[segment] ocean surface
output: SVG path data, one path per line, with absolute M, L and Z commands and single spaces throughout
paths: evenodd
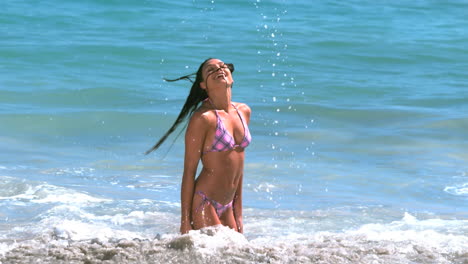
M 374 1 L 251 0 L 247 1 L 194 0 L 190 1 L 149 0 L 145 1 L 118 0 L 46 1 L 4 0 L 0 3 L 0 263 L 468 263 L 468 37 L 467 0 Z M 248 104 L 252 110 L 250 128 L 254 142 L 247 148 L 244 178 L 244 236 L 221 226 L 179 235 L 180 203 L 179 198 L 183 159 L 183 129 L 179 129 L 160 149 L 148 156 L 144 155 L 175 119 L 189 91 L 190 82 L 166 83 L 162 78 L 174 78 L 194 72 L 202 61 L 211 56 L 235 64 L 233 100 Z

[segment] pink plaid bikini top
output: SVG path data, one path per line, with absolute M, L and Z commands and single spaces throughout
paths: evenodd
M 215 108 L 215 112 L 217 119 L 217 125 L 215 134 L 215 138 L 213 142 L 212 147 L 208 150 L 203 153 L 210 152 L 220 152 L 234 149 L 238 147 L 245 148 L 248 146 L 251 141 L 251 137 L 250 132 L 248 128 L 236 106 L 233 104 L 231 105 L 235 108 L 238 115 L 244 128 L 244 136 L 240 144 L 236 144 L 234 137 L 227 130 L 224 125 L 224 124 L 218 114 L 217 110 Z M 208 98 L 208 100 L 211 105 L 211 102 Z

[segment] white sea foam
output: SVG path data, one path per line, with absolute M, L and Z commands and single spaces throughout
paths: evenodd
M 6 200 L 20 198 L 26 193 L 30 192 L 31 186 L 24 181 L 19 180 L 13 177 L 5 176 L 0 176 L 0 200 Z
M 461 184 L 453 186 L 448 186 L 444 188 L 444 191 L 453 195 L 468 195 L 468 183 L 463 183 L 465 184 Z
M 96 203 L 109 202 L 112 200 L 108 199 L 94 197 L 88 194 L 71 189 L 53 185 L 26 181 L 10 177 L 1 177 L 0 188 L 1 186 L 0 200 L 12 200 L 10 201 L 19 200 L 25 202 L 38 203 L 36 204 L 52 203 L 75 204 L 89 204 Z
M 468 220 L 452 220 L 433 218 L 419 219 L 407 212 L 399 220 L 391 222 L 365 223 L 355 228 L 344 226 L 340 217 L 350 218 L 346 210 L 330 211 L 299 212 L 245 209 L 245 237 L 225 227 L 217 227 L 191 232 L 186 235 L 177 235 L 178 225 L 178 216 L 176 212 L 155 210 L 162 204 L 177 208 L 177 203 L 158 201 L 147 199 L 114 201 L 96 197 L 63 187 L 22 181 L 19 190 L 3 195 L 3 199 L 22 200 L 33 206 L 39 205 L 46 209 L 36 216 L 36 222 L 10 228 L 0 240 L 0 263 L 28 263 L 33 260 L 49 263 L 81 263 L 87 261 L 93 263 L 105 261 L 112 263 L 263 263 L 458 263 L 468 260 Z M 275 186 L 261 185 L 262 191 Z
M 468 247 L 468 237 L 463 235 L 467 230 L 468 224 L 468 220 L 451 220 L 435 219 L 419 220 L 407 213 L 401 221 L 395 221 L 389 224 L 368 224 L 364 225 L 357 230 L 348 232 L 349 234 L 359 236 L 364 236 L 367 241 L 387 241 L 391 243 L 405 243 L 409 245 L 418 245 L 434 249 L 438 252 L 455 253 L 467 253 Z M 449 233 L 452 229 L 457 231 L 453 234 Z
M 78 241 L 96 239 L 100 241 L 107 241 L 111 239 L 119 238 L 143 238 L 140 234 L 133 232 L 125 230 L 120 230 L 113 228 L 106 224 L 97 222 L 91 223 L 85 223 L 81 221 L 71 220 L 66 220 L 59 223 L 55 223 L 53 227 L 53 235 L 59 239 L 63 239 L 67 240 Z
M 253 190 L 256 192 L 265 192 L 270 193 L 274 188 L 275 190 L 276 186 L 270 183 L 261 183 L 256 186 L 253 186 Z M 247 187 L 251 187 L 250 185 Z
M 95 170 L 94 168 L 82 167 L 79 167 L 75 168 L 53 168 L 41 171 L 41 173 L 47 174 L 64 175 L 92 175 Z
M 369 231 L 369 227 L 364 227 L 354 232 L 335 233 L 331 232 L 318 232 L 313 235 L 296 234 L 283 237 L 264 237 L 248 241 L 244 236 L 226 227 L 218 226 L 195 231 L 185 235 L 170 234 L 158 236 L 154 239 L 132 239 L 104 232 L 97 238 L 85 237 L 56 228 L 48 235 L 43 235 L 32 240 L 8 247 L 0 261 L 20 263 L 27 263 L 32 260 L 53 263 L 67 262 L 78 263 L 86 262 L 93 263 L 107 261 L 106 263 L 266 263 L 465 263 L 468 259 L 468 248 L 466 238 L 440 234 L 436 232 L 429 234 L 423 239 L 406 238 L 414 230 L 398 231 L 394 236 L 391 231 L 385 235 L 380 228 L 378 229 L 382 236 L 372 236 L 373 231 Z M 86 232 L 87 226 L 79 229 Z M 72 238 L 86 238 L 78 241 Z M 433 240 L 429 244 L 426 240 Z M 131 234 L 120 234 L 124 236 Z M 398 236 L 398 239 L 391 239 Z
M 10 230 L 7 237 L 11 239 L 19 237 L 28 237 L 40 236 L 46 233 L 51 233 L 58 239 L 64 239 L 74 241 L 78 241 L 96 239 L 100 241 L 106 241 L 110 239 L 123 238 L 131 239 L 135 238 L 144 239 L 152 239 L 156 233 L 162 230 L 177 230 L 177 225 L 178 221 L 173 221 L 178 217 L 172 213 L 154 211 L 156 212 L 133 211 L 126 213 L 119 213 L 111 215 L 94 211 L 93 208 L 75 206 L 67 204 L 62 204 L 53 207 L 38 216 L 41 220 L 33 225 L 19 226 Z
M 13 249 L 18 246 L 17 243 L 0 243 L 0 256 L 4 255 L 7 252 Z
M 79 192 L 69 189 L 46 184 L 37 186 L 33 196 L 30 202 L 37 203 L 53 203 L 76 204 L 86 204 L 106 202 L 110 202 L 110 199 L 98 198 L 89 195 L 84 193 Z
M 133 211 L 127 214 L 118 214 L 111 217 L 110 220 L 114 225 L 120 225 L 120 226 L 129 224 L 137 226 L 141 226 L 153 223 L 157 220 L 160 221 L 164 219 L 170 221 L 168 218 L 175 218 L 176 216 L 171 214 L 159 212 Z
M 171 213 L 154 211 L 155 212 L 135 211 L 131 211 L 127 213 L 105 214 L 96 214 L 96 212 L 92 212 L 90 209 L 72 205 L 64 204 L 56 206 L 39 215 L 46 221 L 53 219 L 57 222 L 60 222 L 62 218 L 69 219 L 79 219 L 86 222 L 104 222 L 110 225 L 117 226 L 129 225 L 142 226 L 153 223 L 157 220 L 160 221 L 166 221 L 170 223 L 175 216 Z

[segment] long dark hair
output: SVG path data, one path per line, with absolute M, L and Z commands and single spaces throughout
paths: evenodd
M 191 117 L 194 112 L 198 107 L 200 103 L 208 97 L 207 91 L 200 87 L 200 84 L 203 80 L 202 71 L 204 64 L 213 58 L 208 58 L 200 65 L 196 73 L 194 73 L 180 77 L 176 79 L 163 79 L 168 82 L 172 82 L 180 80 L 187 80 L 193 83 L 189 94 L 182 109 L 177 118 L 173 124 L 169 129 L 159 140 L 152 148 L 145 152 L 146 155 L 150 153 L 159 148 L 161 144 L 165 141 L 170 134 L 174 132 L 177 127 L 188 117 Z M 195 81 L 191 80 L 195 75 Z

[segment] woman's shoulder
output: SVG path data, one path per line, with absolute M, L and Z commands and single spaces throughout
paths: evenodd
M 251 109 L 247 104 L 238 102 L 233 102 L 234 106 L 243 114 L 248 118 L 250 119 L 251 111 Z
M 192 137 L 197 136 L 195 135 L 201 136 L 205 135 L 209 129 L 211 129 L 215 126 L 216 122 L 207 111 L 203 111 L 199 109 L 197 109 L 191 116 L 189 121 L 188 124 L 186 132 L 186 137 Z
M 213 120 L 216 121 L 216 115 L 213 110 L 203 105 L 202 105 L 196 109 L 190 118 L 191 122 L 195 122 L 201 124 L 199 125 L 204 125 L 209 124 L 213 122 Z
M 239 111 L 246 112 L 250 113 L 251 111 L 250 107 L 247 104 L 238 102 L 233 102 L 234 105 Z

